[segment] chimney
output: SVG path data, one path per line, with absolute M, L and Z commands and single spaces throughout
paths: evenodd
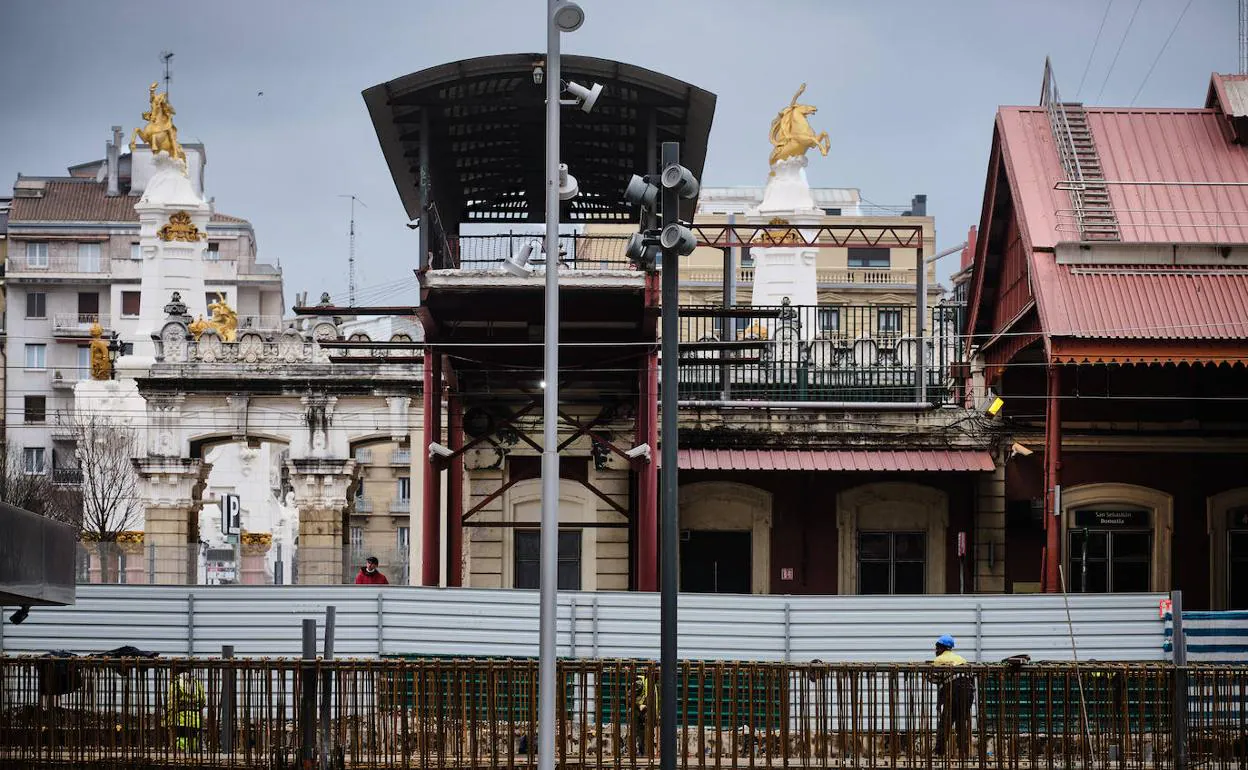
M 974 260 L 977 237 L 977 226 L 971 226 L 968 232 L 967 241 L 967 246 L 962 250 L 960 269 L 964 270 L 971 266 Z
M 926 194 L 917 194 L 912 197 L 911 214 L 913 216 L 921 217 L 926 216 L 926 204 L 927 198 Z
M 122 138 L 122 128 L 118 125 L 112 126 L 113 137 L 112 142 L 106 145 L 107 185 L 107 196 L 112 197 L 120 196 L 119 183 L 119 155 Z

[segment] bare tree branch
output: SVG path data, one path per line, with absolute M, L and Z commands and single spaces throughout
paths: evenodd
M 60 485 L 55 483 L 50 471 L 46 469 L 39 473 L 28 473 L 23 464 L 23 451 L 21 447 L 0 442 L 0 500 L 16 507 L 68 524 L 78 530 L 82 523 L 82 508 L 77 484 Z
M 133 428 L 104 414 L 79 412 L 73 417 L 72 430 L 76 440 L 76 454 L 82 474 L 81 492 L 82 502 L 81 529 L 85 539 L 107 542 L 115 541 L 119 534 L 138 526 L 142 518 L 142 506 L 138 494 L 139 477 L 132 461 L 138 447 L 139 437 Z

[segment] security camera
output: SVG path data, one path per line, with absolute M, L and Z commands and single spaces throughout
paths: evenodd
M 690 229 L 678 223 L 672 223 L 663 229 L 659 239 L 664 249 L 670 250 L 681 256 L 686 256 L 693 252 L 697 245 L 696 238 Z
M 10 617 L 10 622 L 14 624 L 22 624 L 27 618 L 31 609 L 30 605 L 23 605 L 14 613 Z
M 650 209 L 656 208 L 660 191 L 649 179 L 633 174 L 630 179 L 624 193 L 625 201 L 633 205 L 638 205 Z
M 661 183 L 665 188 L 674 189 L 681 198 L 692 199 L 698 195 L 700 185 L 690 170 L 678 164 L 673 163 L 664 168 L 661 177 Z
M 648 443 L 643 443 L 623 452 L 630 459 L 636 459 L 640 458 L 647 462 L 651 460 L 652 449 Z
M 560 163 L 559 166 L 559 194 L 560 200 L 566 201 L 576 197 L 579 191 L 579 186 L 576 178 L 569 173 L 567 164 Z
M 592 87 L 587 88 L 575 82 L 569 81 L 566 86 L 566 90 L 574 95 L 579 101 L 579 105 L 581 110 L 586 113 L 590 113 L 599 97 L 600 97 L 604 87 L 600 84 L 594 83 Z
M 428 447 L 429 455 L 429 459 L 432 460 L 436 457 L 448 458 L 452 456 L 454 453 L 451 449 L 437 442 L 431 442 Z
M 1010 449 L 1011 456 L 1021 456 L 1025 457 L 1033 454 L 1034 451 L 1019 443 L 1014 442 Z
M 416 218 L 406 225 L 407 229 L 416 230 L 420 227 L 420 218 Z

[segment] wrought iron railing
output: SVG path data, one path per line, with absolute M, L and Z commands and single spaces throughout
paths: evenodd
M 681 307 L 680 399 L 687 400 L 830 401 L 914 401 L 921 344 L 924 357 L 922 371 L 930 401 L 938 404 L 952 395 L 953 379 L 952 365 L 963 359 L 962 335 L 963 305 L 942 304 L 928 309 L 921 339 L 916 307 L 901 305 L 854 306 L 850 305 L 758 307 Z
M 500 270 L 503 260 L 519 253 L 527 243 L 535 243 L 529 264 L 538 269 L 546 264 L 543 251 L 544 237 L 541 233 L 508 233 L 492 235 L 467 235 L 450 238 L 447 243 L 448 254 L 435 254 L 434 269 L 459 269 L 481 271 Z M 589 270 L 633 270 L 633 266 L 624 253 L 630 235 L 569 235 L 560 236 L 560 263 L 566 269 Z
M 1064 767 L 1169 768 L 1181 752 L 1191 766 L 1220 770 L 1243 766 L 1248 667 L 1191 667 L 1179 669 L 1163 664 L 1064 664 L 968 666 L 953 672 L 928 665 L 838 665 L 685 661 L 676 672 L 677 763 L 680 768 L 854 767 L 991 768 Z M 3 715 L 0 719 L 0 765 L 27 767 L 132 767 L 179 766 L 249 768 L 316 766 L 322 756 L 335 767 L 498 768 L 532 767 L 537 764 L 537 661 L 445 659 L 392 660 L 184 659 L 49 656 L 0 658 Z M 560 660 L 553 753 L 559 766 L 597 769 L 656 766 L 659 667 L 641 660 Z M 1173 695 L 1185 680 L 1186 698 Z

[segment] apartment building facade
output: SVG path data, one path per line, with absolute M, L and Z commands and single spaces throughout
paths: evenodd
M 106 338 L 116 335 L 121 342 L 135 341 L 141 306 L 140 283 L 144 256 L 139 246 L 139 221 L 134 207 L 152 173 L 151 151 L 145 146 L 123 156 L 120 127 L 115 127 L 104 159 L 72 166 L 64 176 L 21 176 L 14 183 L 7 228 L 5 327 L 7 443 L 20 451 L 26 472 L 60 474 L 68 484 L 75 480 L 72 437 L 67 418 L 74 401 L 74 384 L 89 377 L 89 344 L 93 325 L 99 323 Z M 187 303 L 201 308 L 220 295 L 238 312 L 240 328 L 279 329 L 284 306 L 281 268 L 258 261 L 256 238 L 250 221 L 215 212 L 207 228 L 208 245 L 205 253 L 206 297 Z M 190 178 L 197 193 L 203 193 L 206 155 L 203 145 L 185 143 Z

